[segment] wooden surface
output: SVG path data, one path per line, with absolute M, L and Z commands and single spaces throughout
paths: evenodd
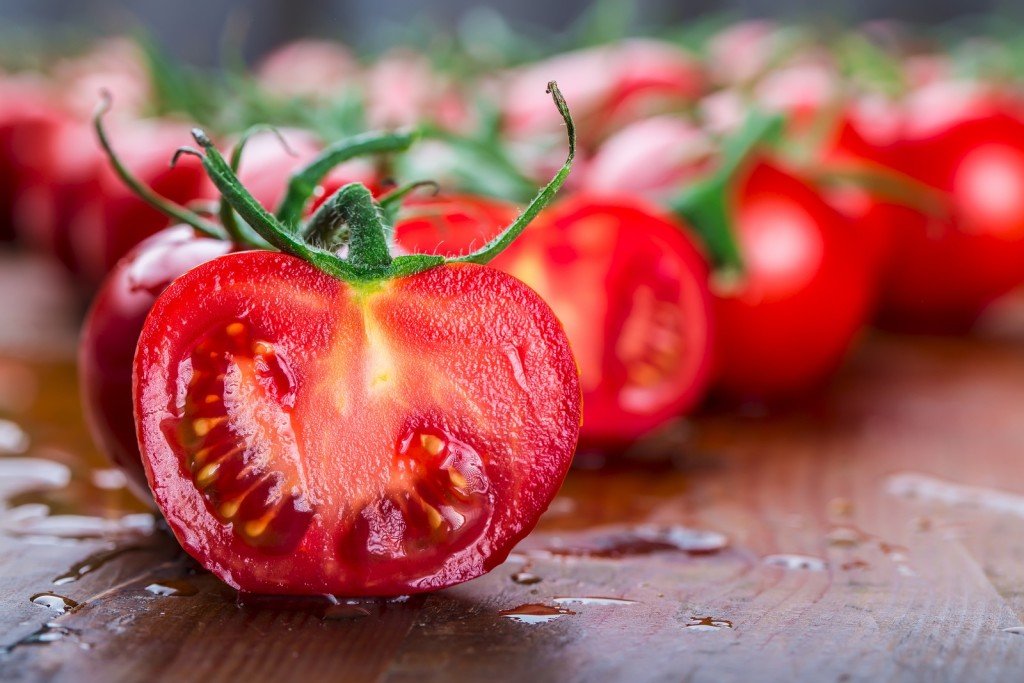
M 1008 305 L 973 339 L 912 339 L 877 335 L 865 340 L 832 389 L 807 407 L 781 415 L 712 413 L 678 424 L 625 466 L 584 458 L 539 526 L 507 563 L 483 578 L 440 593 L 397 601 L 339 602 L 242 599 L 190 561 L 122 487 L 89 444 L 81 422 L 73 380 L 74 301 L 37 262 L 0 259 L 0 402 L 0 490 L 0 679 L 7 681 L 409 681 L 514 680 L 531 681 L 1018 681 L 1024 678 L 1024 620 L 1024 306 Z M 29 599 L 49 591 L 79 604 L 65 613 Z M 501 612 L 531 604 L 548 618 L 534 623 Z

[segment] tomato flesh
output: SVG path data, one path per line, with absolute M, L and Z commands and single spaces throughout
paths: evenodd
M 531 528 L 556 493 L 574 452 L 580 421 L 579 380 L 567 340 L 555 316 L 534 292 L 504 273 L 477 265 L 441 266 L 415 276 L 357 289 L 293 257 L 270 252 L 244 252 L 221 257 L 187 272 L 159 298 L 143 330 L 135 363 L 135 410 L 143 461 L 156 501 L 185 549 L 231 586 L 253 592 L 299 594 L 394 595 L 435 589 L 472 578 L 494 567 Z

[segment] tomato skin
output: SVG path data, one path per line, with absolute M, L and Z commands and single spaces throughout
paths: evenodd
M 94 440 L 102 452 L 127 475 L 134 491 L 143 500 L 150 499 L 135 432 L 132 397 L 132 364 L 138 339 L 146 317 L 160 293 L 174 280 L 193 267 L 229 252 L 234 248 L 230 242 L 197 236 L 192 227 L 179 225 L 160 232 L 144 240 L 116 265 L 97 292 L 85 320 L 79 342 L 78 361 L 79 381 L 84 414 Z
M 442 254 L 450 256 L 464 254 L 478 248 L 516 218 L 519 212 L 518 207 L 507 201 L 466 194 L 447 194 L 431 197 L 414 197 L 405 202 L 395 227 L 395 241 L 399 249 L 414 253 Z
M 48 160 L 45 155 L 38 153 L 39 141 L 45 139 L 56 126 L 67 116 L 44 84 L 27 77 L 4 77 L 0 76 L 0 240 L 9 241 L 15 237 L 14 222 L 15 206 L 23 184 L 44 175 Z
M 219 257 L 180 276 L 157 301 L 143 329 L 135 359 L 134 394 L 137 429 L 147 477 L 157 503 L 184 549 L 233 588 L 252 592 L 286 594 L 399 595 L 433 590 L 474 578 L 496 566 L 531 528 L 554 496 L 568 468 L 577 437 L 580 409 L 578 378 L 568 343 L 553 313 L 532 290 L 495 269 L 467 264 L 440 267 L 362 290 L 325 275 L 299 259 L 273 252 L 245 252 Z M 429 479 L 434 486 L 461 487 L 473 504 L 452 522 L 440 519 L 441 536 L 422 545 L 416 503 L 437 494 L 421 487 L 420 461 L 399 459 L 408 426 L 435 429 L 459 447 L 450 484 Z M 214 437 L 239 446 L 217 460 L 220 470 L 284 478 L 268 522 L 262 511 L 245 518 L 255 503 L 221 495 L 235 480 L 196 484 L 209 471 L 190 469 L 218 445 Z M 510 365 L 503 348 L 519 348 L 521 366 Z M 245 335 L 243 345 L 230 347 L 232 335 Z M 260 540 L 268 528 L 275 532 L 267 546 Z M 254 365 L 244 354 L 252 352 L 264 359 Z M 273 370 L 273 382 L 258 379 Z
M 871 301 L 871 271 L 869 257 L 850 225 L 807 183 L 767 160 L 756 160 L 737 189 L 734 228 L 745 270 L 738 283 L 712 288 L 718 332 L 716 349 L 717 389 L 724 394 L 739 399 L 775 400 L 793 397 L 818 386 L 837 368 L 865 322 Z
M 701 400 L 711 376 L 712 331 L 706 262 L 685 234 L 683 227 L 651 205 L 624 195 L 578 194 L 544 211 L 522 236 L 490 264 L 526 282 L 550 304 L 564 325 L 580 366 L 584 399 L 584 418 L 580 438 L 583 446 L 607 450 L 624 446 L 691 409 Z M 442 200 L 434 221 L 401 219 L 396 226 L 396 241 L 413 251 L 460 254 L 495 234 L 515 213 L 510 207 L 504 220 L 492 209 L 490 219 L 479 198 Z
M 46 163 L 40 172 L 22 179 L 14 206 L 14 221 L 19 240 L 34 249 L 53 256 L 72 274 L 79 274 L 80 268 L 73 244 L 71 227 L 80 209 L 91 201 L 97 190 L 99 170 L 105 159 L 96 144 L 95 133 L 87 123 L 71 118 L 67 118 L 51 128 L 38 142 L 35 150 Z
M 265 57 L 257 67 L 256 77 L 262 87 L 272 94 L 280 97 L 307 99 L 320 101 L 348 86 L 359 77 L 359 65 L 354 56 L 346 49 L 334 41 L 311 39 L 300 39 L 282 45 Z
M 893 164 L 898 170 L 935 191 L 942 201 L 932 213 L 907 208 L 895 214 L 892 224 L 895 255 L 883 281 L 880 323 L 887 327 L 909 331 L 952 332 L 967 330 L 989 304 L 1024 282 L 1024 120 L 1013 113 L 1002 112 L 956 121 L 946 128 L 932 129 L 924 136 L 905 138 L 897 145 Z
M 695 180 L 702 171 L 706 171 L 714 146 L 707 134 L 683 118 L 676 116 L 662 115 L 640 120 L 623 127 L 604 141 L 583 169 L 581 184 L 586 190 L 600 194 L 628 193 L 659 201 L 671 198 L 688 182 Z

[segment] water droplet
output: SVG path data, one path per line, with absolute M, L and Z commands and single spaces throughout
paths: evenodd
M 188 581 L 182 580 L 168 579 L 170 580 L 161 580 L 148 585 L 145 590 L 155 595 L 166 597 L 190 597 L 198 594 L 198 589 Z
M 156 521 L 154 515 L 147 513 L 128 514 L 117 518 L 107 518 L 73 514 L 51 515 L 47 506 L 38 504 L 26 504 L 12 509 L 0 519 L 0 527 L 6 534 L 17 537 L 40 540 L 86 540 L 127 538 L 151 534 L 155 528 Z
M 91 480 L 94 486 L 100 489 L 107 490 L 117 490 L 125 488 L 127 484 L 127 479 L 124 473 L 119 469 L 113 468 L 93 470 L 91 474 Z
M 323 610 L 322 620 L 349 620 L 358 619 L 370 616 L 371 612 L 364 607 L 355 604 L 341 603 L 343 604 L 330 605 Z
M 897 567 L 897 571 L 901 576 L 908 577 L 914 577 L 918 575 L 912 568 L 905 564 L 900 563 Z
M 9 653 L 18 647 L 44 645 L 59 641 L 78 638 L 79 632 L 55 622 L 47 622 L 43 626 L 7 647 L 5 652 Z M 79 642 L 79 647 L 83 649 L 91 649 L 91 644 Z
M 918 473 L 903 473 L 889 477 L 886 483 L 886 489 L 890 494 L 895 496 L 939 503 L 952 506 L 965 506 L 978 508 L 1000 513 L 1024 517 L 1024 496 L 995 489 L 966 485 Z
M 511 575 L 511 580 L 517 584 L 526 585 L 533 585 L 541 582 L 542 578 L 526 570 L 515 573 Z
M 867 539 L 867 535 L 863 532 L 853 527 L 840 526 L 832 528 L 826 535 L 826 540 L 830 546 L 851 548 L 858 546 Z
M 45 592 L 36 594 L 30 597 L 30 601 L 35 604 L 49 609 L 59 614 L 64 614 L 77 608 L 80 604 L 67 597 L 50 592 Z
M 576 612 L 560 607 L 551 606 L 540 604 L 525 604 L 511 609 L 499 611 L 499 615 L 503 617 L 520 623 L 531 624 L 545 623 L 568 615 L 574 615 Z
M 1011 627 L 1003 628 L 1001 632 L 1017 635 L 1024 635 L 1024 626 L 1015 626 Z
M 18 454 L 23 453 L 28 449 L 30 442 L 28 435 L 17 423 L 6 419 L 0 419 L 0 453 L 5 454 Z
M 723 629 L 734 629 L 733 622 L 729 620 L 709 616 L 701 617 L 693 616 L 685 626 L 687 629 L 695 631 L 715 631 Z
M 124 546 L 116 548 L 100 551 L 89 556 L 83 560 L 73 565 L 64 573 L 52 579 L 55 585 L 63 585 L 77 581 L 84 576 L 97 570 L 126 553 L 144 550 L 142 546 Z
M 585 597 L 557 597 L 552 600 L 557 604 L 571 604 L 601 606 L 619 606 L 637 604 L 638 601 L 620 598 L 593 596 Z
M 823 560 L 813 556 L 794 554 L 777 554 L 767 556 L 762 560 L 767 565 L 790 570 L 823 571 L 827 569 L 827 563 Z
M 626 530 L 587 537 L 571 545 L 558 545 L 547 548 L 546 552 L 555 555 L 609 559 L 671 551 L 681 551 L 694 555 L 715 553 L 728 546 L 727 536 L 716 532 L 700 530 L 679 526 L 641 526 Z

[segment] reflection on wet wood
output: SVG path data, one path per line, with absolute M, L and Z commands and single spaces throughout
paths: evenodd
M 393 601 L 283 600 L 238 595 L 198 568 L 123 487 L 88 443 L 78 411 L 68 337 L 49 340 L 47 360 L 24 360 L 34 334 L 71 335 L 74 306 L 53 291 L 34 297 L 32 319 L 50 322 L 10 330 L 5 321 L 26 319 L 10 278 L 41 278 L 40 270 L 0 268 L 0 452 L 0 679 L 15 681 L 202 680 L 206 681 L 321 680 L 671 680 L 1013 680 L 1024 667 L 1024 408 L 1024 311 L 1010 307 L 977 339 L 869 338 L 830 393 L 802 409 L 774 416 L 705 415 L 673 427 L 659 442 L 642 449 L 643 461 L 574 471 L 541 525 L 502 566 L 483 578 L 437 594 Z

